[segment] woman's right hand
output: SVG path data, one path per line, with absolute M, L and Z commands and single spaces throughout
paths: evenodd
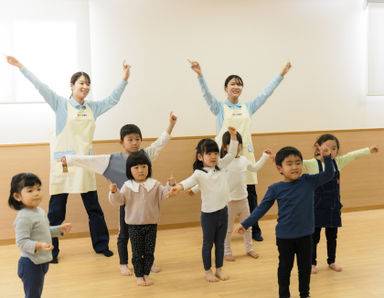
M 6 56 L 7 62 L 12 65 L 18 67 L 20 69 L 24 68 L 23 67 L 23 66 L 15 57 L 11 56 Z
M 189 59 L 187 59 L 188 61 L 191 65 L 191 69 L 197 73 L 198 77 L 202 77 L 203 76 L 202 73 L 201 68 L 198 62 L 196 61 L 192 61 Z

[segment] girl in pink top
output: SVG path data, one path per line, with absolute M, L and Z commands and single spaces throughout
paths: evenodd
M 145 151 L 141 150 L 130 155 L 127 160 L 126 165 L 126 174 L 128 179 L 119 190 L 116 185 L 110 181 L 110 186 L 109 201 L 113 204 L 125 205 L 125 221 L 128 226 L 128 233 L 131 240 L 132 252 L 132 262 L 138 286 L 149 286 L 153 284 L 152 280 L 149 277 L 150 271 L 154 261 L 154 252 L 156 240 L 157 226 L 160 216 L 160 200 L 167 198 L 166 194 L 175 183 L 173 177 L 169 177 L 167 186 L 162 186 L 160 182 L 151 178 L 152 169 L 150 161 Z

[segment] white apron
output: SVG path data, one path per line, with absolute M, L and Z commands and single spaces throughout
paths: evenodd
M 57 161 L 64 155 L 75 154 L 84 155 L 88 155 L 92 154 L 92 140 L 94 135 L 95 125 L 94 117 L 91 109 L 87 105 L 85 110 L 76 110 L 68 101 L 67 106 L 67 115 L 66 124 L 62 132 L 57 136 L 53 135 L 50 146 L 51 157 L 50 180 L 50 195 L 65 193 L 83 193 L 96 190 L 96 181 L 94 173 L 82 168 L 74 166 L 68 168 L 68 172 L 63 172 L 62 163 Z
M 237 131 L 241 134 L 243 142 L 242 150 L 240 151 L 240 155 L 245 156 L 250 162 L 255 163 L 254 151 L 253 146 L 251 134 L 251 119 L 247 108 L 245 104 L 242 104 L 242 108 L 238 110 L 233 110 L 229 108 L 226 104 L 223 104 L 224 110 L 224 116 L 222 128 L 218 134 L 215 139 L 221 149 L 222 141 L 222 136 L 227 130 L 229 125 L 235 127 Z M 246 174 L 246 181 L 247 185 L 257 184 L 257 174 L 253 172 L 247 171 Z

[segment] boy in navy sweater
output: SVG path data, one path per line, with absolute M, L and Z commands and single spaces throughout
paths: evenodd
M 276 241 L 279 253 L 278 281 L 279 285 L 279 297 L 290 297 L 289 285 L 290 283 L 290 275 L 293 265 L 295 253 L 297 257 L 297 263 L 299 274 L 299 285 L 300 297 L 309 297 L 309 288 L 311 268 L 312 240 L 311 238 L 314 231 L 314 190 L 319 186 L 329 181 L 332 177 L 334 173 L 329 147 L 323 146 L 318 146 L 319 152 L 324 157 L 325 171 L 315 175 L 302 174 L 302 166 L 303 160 L 301 152 L 293 147 L 285 147 L 279 150 L 275 158 L 277 169 L 283 177 L 283 181 L 272 184 L 268 189 L 261 204 L 256 208 L 248 218 L 236 227 L 234 231 L 242 234 L 254 223 L 258 221 L 272 206 L 276 200 L 278 204 L 278 216 L 276 228 Z

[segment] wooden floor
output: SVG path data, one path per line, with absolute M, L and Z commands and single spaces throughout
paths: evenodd
M 89 238 L 69 239 L 61 241 L 62 252 L 59 264 L 50 266 L 45 282 L 43 297 L 72 297 L 233 297 L 278 297 L 277 276 L 277 252 L 274 231 L 276 220 L 261 221 L 264 239 L 261 243 L 254 242 L 254 248 L 261 256 L 257 261 L 244 255 L 242 238 L 237 235 L 233 237 L 232 246 L 237 260 L 233 263 L 225 263 L 224 268 L 231 278 L 227 281 L 210 284 L 204 280 L 201 257 L 201 227 L 167 230 L 159 230 L 155 263 L 161 266 L 163 272 L 151 274 L 155 285 L 148 287 L 136 287 L 135 277 L 120 276 L 116 244 L 116 235 L 111 236 L 111 247 L 116 254 L 110 259 L 96 254 L 92 251 Z M 311 278 L 311 297 L 384 297 L 384 231 L 382 227 L 384 216 L 384 210 L 343 213 L 343 226 L 340 230 L 338 246 L 337 263 L 345 269 L 339 274 L 327 268 L 324 234 L 318 249 L 320 273 Z M 23 297 L 22 283 L 16 274 L 19 252 L 15 245 L 0 246 L 0 297 Z M 297 287 L 297 270 L 295 265 L 291 278 L 291 297 L 299 297 Z

